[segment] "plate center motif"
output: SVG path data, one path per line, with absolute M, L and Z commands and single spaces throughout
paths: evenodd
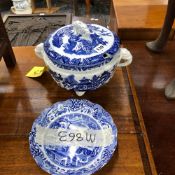
M 85 166 L 95 159 L 101 151 L 101 148 L 97 146 L 98 147 L 88 147 L 86 148 L 79 146 L 79 142 L 87 142 L 93 143 L 96 139 L 94 134 L 88 132 L 84 134 L 83 135 L 81 131 L 76 130 L 76 128 L 80 129 L 82 126 L 82 129 L 87 128 L 87 129 L 100 130 L 100 127 L 96 121 L 92 118 L 86 115 L 82 114 L 74 113 L 76 114 L 68 114 L 61 117 L 54 121 L 49 127 L 50 128 L 54 129 L 58 129 L 62 128 L 64 130 L 60 130 L 57 134 L 58 138 L 61 143 L 62 140 L 63 144 L 64 145 L 59 146 L 55 145 L 50 145 L 44 144 L 44 149 L 46 154 L 51 160 L 51 161 L 60 166 L 68 168 L 68 167 L 72 168 Z M 66 142 L 71 144 L 72 141 L 72 146 L 66 146 Z M 72 131 L 73 132 L 69 132 L 67 131 Z
M 30 150 L 32 155 L 39 167 L 50 174 L 55 175 L 88 175 L 92 174 L 104 166 L 110 159 L 112 155 L 115 150 L 117 143 L 117 129 L 109 113 L 104 110 L 100 105 L 93 103 L 87 100 L 70 99 L 66 101 L 56 103 L 49 108 L 45 109 L 41 114 L 34 122 L 29 137 Z

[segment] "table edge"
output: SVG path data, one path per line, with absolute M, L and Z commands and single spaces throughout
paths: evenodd
M 129 67 L 126 67 L 127 77 L 128 75 L 129 84 L 131 91 L 133 95 L 133 97 L 135 108 L 138 116 L 139 124 L 140 122 L 140 127 L 143 133 L 143 139 L 145 146 L 148 157 L 149 162 L 151 170 L 153 175 L 158 175 L 157 172 L 154 160 L 152 153 L 150 144 L 147 133 L 146 128 L 144 122 L 143 116 L 141 110 L 141 109 L 138 98 L 137 93 L 135 88 L 133 78 L 132 80 L 131 72 Z

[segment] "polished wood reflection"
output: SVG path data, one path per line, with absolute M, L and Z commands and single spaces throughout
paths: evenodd
M 141 126 L 143 125 L 143 121 L 139 120 L 137 111 L 135 108 L 136 104 L 134 103 L 133 96 L 127 76 L 127 72 L 119 68 L 117 70 L 112 80 L 106 85 L 95 91 L 88 92 L 82 97 L 77 97 L 73 91 L 68 91 L 59 87 L 47 72 L 46 72 L 40 77 L 32 79 L 25 76 L 26 73 L 34 66 L 40 66 L 44 65 L 43 60 L 36 57 L 34 53 L 34 47 L 18 47 L 14 49 L 17 60 L 17 66 L 13 69 L 7 69 L 4 63 L 0 65 L 0 131 L 0 151 L 1 155 L 0 162 L 0 174 L 31 175 L 37 174 L 38 175 L 42 175 L 47 174 L 38 167 L 30 154 L 29 148 L 28 137 L 33 121 L 38 117 L 42 110 L 56 102 L 66 100 L 70 98 L 84 98 L 101 105 L 111 114 L 118 128 L 118 147 L 109 163 L 95 174 L 102 175 L 127 175 L 128 172 L 135 175 L 150 174 L 156 174 L 155 169 L 151 169 L 155 162 L 151 162 L 150 159 L 152 160 L 151 152 L 147 150 L 147 144 L 144 139 L 146 133 Z
M 114 9 L 116 14 L 116 18 L 118 22 L 118 32 L 121 39 L 130 40 L 154 40 L 159 34 L 163 25 L 166 13 L 168 1 L 166 0 L 138 0 L 134 1 L 128 0 L 112 0 Z M 172 40 L 173 38 L 174 33 L 175 29 L 175 21 L 174 24 L 170 33 L 169 39 Z
M 124 6 L 129 5 L 127 6 L 140 5 L 167 5 L 168 4 L 168 0 L 133 0 L 135 1 L 131 0 L 112 0 L 116 2 L 115 3 L 119 6 Z
M 159 174 L 168 175 L 174 175 L 175 171 L 174 167 L 175 161 L 174 156 L 175 158 L 175 129 L 174 125 L 175 121 L 175 100 L 167 100 L 164 94 L 165 87 L 175 76 L 175 41 L 168 42 L 166 47 L 161 54 L 156 54 L 151 52 L 146 49 L 145 45 L 146 41 L 145 42 L 133 41 L 124 42 L 124 46 L 128 48 L 133 55 L 133 62 L 131 66 L 131 72 L 134 82 L 138 96 L 141 109 L 149 138 L 155 161 L 157 170 Z

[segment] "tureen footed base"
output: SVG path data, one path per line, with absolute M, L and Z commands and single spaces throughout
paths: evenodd
M 83 96 L 85 93 L 85 91 L 75 91 L 75 93 L 79 96 Z

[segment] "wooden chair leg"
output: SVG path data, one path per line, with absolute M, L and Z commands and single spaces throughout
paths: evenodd
M 3 57 L 7 67 L 14 67 L 16 63 L 16 61 L 14 53 L 11 47 L 7 44 L 6 48 L 3 54 Z
M 46 0 L 47 6 L 50 11 L 51 8 L 51 0 Z
M 90 16 L 90 7 L 91 3 L 90 0 L 86 0 L 86 15 L 89 16 Z
M 15 56 L 12 49 L 11 44 L 8 37 L 3 21 L 1 15 L 0 16 L 0 37 L 3 42 L 3 48 L 4 48 L 2 52 L 2 45 L 1 48 L 0 47 L 2 54 L 1 52 L 1 56 L 3 56 L 5 62 L 8 68 L 9 67 L 14 67 L 16 62 Z
M 157 39 L 154 41 L 146 43 L 147 48 L 152 51 L 157 52 L 161 52 L 164 47 L 165 46 L 168 39 L 169 35 L 171 31 L 175 16 L 175 0 L 169 0 L 168 3 L 167 11 L 165 19 L 164 24 L 160 33 Z
M 32 12 L 34 12 L 35 8 L 35 2 L 34 1 L 36 0 L 31 0 L 31 2 Z
M 77 1 L 79 0 L 73 0 L 73 15 L 75 16 L 79 16 L 79 14 L 78 11 L 79 13 L 78 8 L 78 2 Z

